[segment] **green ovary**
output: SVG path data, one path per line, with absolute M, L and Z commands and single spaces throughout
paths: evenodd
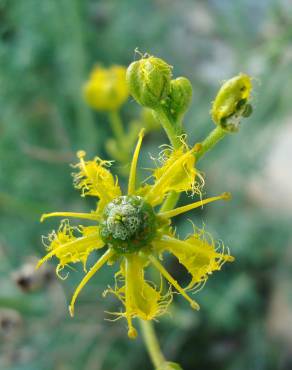
M 100 234 L 103 241 L 113 247 L 118 253 L 131 253 L 135 252 L 149 244 L 155 236 L 157 227 L 156 217 L 153 210 L 152 206 L 144 201 L 140 196 L 120 196 L 107 205 L 104 211 L 102 221 L 100 225 Z

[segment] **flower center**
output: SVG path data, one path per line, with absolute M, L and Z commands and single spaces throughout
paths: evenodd
M 153 210 L 152 206 L 144 201 L 140 196 L 120 196 L 108 204 L 105 208 L 100 226 L 100 232 L 102 240 L 106 243 L 112 245 L 115 250 L 121 253 L 132 253 L 149 244 L 155 236 L 157 227 L 156 217 Z

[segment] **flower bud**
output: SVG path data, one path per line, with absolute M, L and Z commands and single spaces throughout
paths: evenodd
M 249 103 L 251 96 L 252 85 L 250 76 L 244 74 L 240 74 L 225 82 L 220 89 L 213 103 L 211 111 L 212 118 L 215 124 L 219 125 L 223 129 L 230 132 L 234 132 L 238 131 L 241 119 L 244 117 L 248 117 L 252 112 L 252 107 Z
M 127 76 L 126 76 L 130 92 L 136 101 L 141 105 L 149 108 L 154 109 L 166 98 L 170 91 L 170 83 L 172 75 L 171 68 L 168 64 L 161 59 L 151 56 L 140 59 L 141 60 L 131 63 L 127 71 Z
M 191 102 L 192 96 L 192 86 L 190 82 L 186 77 L 180 77 L 171 81 L 170 89 L 170 93 L 167 100 L 168 108 L 172 116 L 176 119 L 185 114 Z
M 100 67 L 96 67 L 92 72 L 89 79 L 84 86 L 84 97 L 88 105 L 93 108 L 99 111 L 113 111 L 118 109 L 127 99 L 129 94 L 128 87 L 126 81 L 126 68 L 122 66 L 113 66 L 107 69 Z

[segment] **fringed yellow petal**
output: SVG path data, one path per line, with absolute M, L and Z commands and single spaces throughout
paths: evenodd
M 76 289 L 73 295 L 70 303 L 69 310 L 71 317 L 75 316 L 74 315 L 74 308 L 75 302 L 79 294 L 83 288 L 92 277 L 115 253 L 112 249 L 108 249 L 99 259 L 84 277 Z
M 113 176 L 107 168 L 111 165 L 111 161 L 104 161 L 97 157 L 90 161 L 85 161 L 84 158 L 86 154 L 84 151 L 80 151 L 76 154 L 80 160 L 80 162 L 74 166 L 79 172 L 73 174 L 74 185 L 77 189 L 81 190 L 81 195 L 86 196 L 88 195 L 97 197 L 100 199 L 99 206 L 99 210 L 103 209 L 105 205 L 115 198 L 121 195 L 121 190 L 118 184 L 117 180 L 115 180 Z
M 160 252 L 168 251 L 178 258 L 180 263 L 185 267 L 192 277 L 192 279 L 186 289 L 191 289 L 197 284 L 205 282 L 210 274 L 214 271 L 220 270 L 222 266 L 225 262 L 231 262 L 235 259 L 221 246 L 216 246 L 213 240 L 208 241 L 202 231 L 192 235 L 183 241 L 169 236 L 164 236 L 162 240 L 155 241 L 155 246 L 159 253 Z
M 144 273 L 145 264 L 148 262 L 137 254 L 130 254 L 125 257 L 125 262 L 118 275 L 120 279 L 117 281 L 115 289 L 108 289 L 105 293 L 114 293 L 121 301 L 125 307 L 125 312 L 117 313 L 113 313 L 114 315 L 127 318 L 128 324 L 128 336 L 134 338 L 136 332 L 131 321 L 134 317 L 138 317 L 144 320 L 152 320 L 164 313 L 167 309 L 168 305 L 171 301 L 171 297 L 170 293 L 164 295 L 148 282 L 145 280 Z
M 68 220 L 63 220 L 57 232 L 54 231 L 47 236 L 49 237 L 42 239 L 49 253 L 39 261 L 37 267 L 39 267 L 45 262 L 52 257 L 55 256 L 60 260 L 57 268 L 57 272 L 63 269 L 65 265 L 71 263 L 82 262 L 85 268 L 85 266 L 88 256 L 93 250 L 102 248 L 104 246 L 104 242 L 100 239 L 99 232 L 99 228 L 96 226 L 82 227 L 78 229 L 70 226 Z M 79 233 L 81 236 L 77 238 L 74 234 L 74 231 Z
M 160 204 L 163 200 L 166 194 L 172 191 L 181 192 L 186 191 L 190 191 L 193 193 L 199 193 L 199 185 L 196 180 L 196 177 L 200 177 L 194 166 L 195 166 L 195 158 L 193 154 L 196 148 L 189 150 L 184 143 L 179 149 L 173 150 L 165 150 L 162 159 L 163 165 L 154 170 L 153 175 L 155 182 L 151 187 L 147 187 L 147 191 L 145 192 L 146 200 L 154 206 Z
M 126 308 L 128 313 L 132 316 L 137 316 L 145 320 L 150 320 L 162 314 L 165 310 L 165 304 L 161 305 L 161 292 L 157 290 L 147 282 L 144 277 L 144 267 L 145 261 L 136 255 L 130 255 L 126 257 L 125 272 L 126 300 Z

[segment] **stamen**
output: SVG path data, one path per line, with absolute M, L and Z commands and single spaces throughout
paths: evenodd
M 76 289 L 72 297 L 71 302 L 69 307 L 69 311 L 72 318 L 74 315 L 74 305 L 77 298 L 79 294 L 83 288 L 87 283 L 100 268 L 115 254 L 114 250 L 110 249 L 108 249 L 99 259 L 95 264 L 84 277 Z
M 85 164 L 84 157 L 86 156 L 86 152 L 83 150 L 79 150 L 76 154 L 78 159 L 80 160 L 80 163 L 85 173 L 88 175 Z
M 200 307 L 199 307 L 198 303 L 193 300 L 187 295 L 185 291 L 178 283 L 168 272 L 157 259 L 153 256 L 149 255 L 148 258 L 152 263 L 171 285 L 173 285 L 178 292 L 188 301 L 193 309 L 198 310 L 199 310 Z
M 137 165 L 138 159 L 145 130 L 144 131 L 144 128 L 140 131 L 138 141 L 135 149 L 131 165 L 129 177 L 128 190 L 128 195 L 134 194 L 135 193 L 136 185 L 136 181 Z
M 137 332 L 132 323 L 131 310 L 131 303 L 130 284 L 134 284 L 136 283 L 132 281 L 130 270 L 130 262 L 131 264 L 130 258 L 125 258 L 125 305 L 126 311 L 125 313 L 128 324 L 128 337 L 134 340 L 137 336 Z
M 128 333 L 127 333 L 129 338 L 131 339 L 135 339 L 136 338 L 138 334 L 137 335 L 137 331 L 132 324 L 132 322 L 131 317 L 127 316 L 128 328 Z
M 46 219 L 52 217 L 72 217 L 76 218 L 92 220 L 96 221 L 100 218 L 99 217 L 97 214 L 89 213 L 68 212 L 54 212 L 50 213 L 44 214 L 41 216 L 40 222 L 42 222 Z
M 226 192 L 222 194 L 223 195 L 208 198 L 189 204 L 185 206 L 179 207 L 175 209 L 168 211 L 160 213 L 159 212 L 159 216 L 166 218 L 171 218 L 178 215 L 186 212 L 193 209 L 197 208 L 214 201 L 221 200 L 227 200 L 231 199 L 231 194 Z

